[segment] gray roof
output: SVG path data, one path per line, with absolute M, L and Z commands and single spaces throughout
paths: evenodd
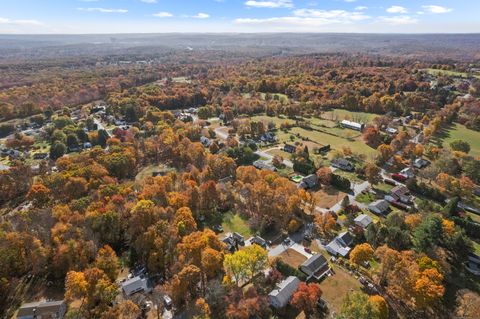
M 300 266 L 302 271 L 303 271 L 308 275 L 316 274 L 315 273 L 326 265 L 328 265 L 328 263 L 324 256 L 321 254 L 315 254 L 308 259 Z
M 316 174 L 310 174 L 302 179 L 301 184 L 302 186 L 306 186 L 307 188 L 311 188 L 315 187 L 318 183 L 318 178 Z
M 20 308 L 17 314 L 17 318 L 24 317 L 33 317 L 34 313 L 38 316 L 54 314 L 58 314 L 60 319 L 63 317 L 66 306 L 64 300 L 58 301 L 43 301 L 27 303 L 23 304 Z
M 350 248 L 349 246 L 353 243 L 353 239 L 348 231 L 340 234 L 329 243 L 326 247 L 327 251 L 335 255 L 339 255 L 344 256 L 348 255 Z
M 277 285 L 277 287 L 269 293 L 269 300 L 275 299 L 277 302 L 276 306 L 283 307 L 287 305 L 291 297 L 298 287 L 300 283 L 300 280 L 294 276 L 290 276 Z
M 149 291 L 148 283 L 148 280 L 139 276 L 132 278 L 122 283 L 122 289 L 127 296 L 131 295 L 134 293 L 141 291 Z
M 389 208 L 390 207 L 388 202 L 385 200 L 378 200 L 376 201 L 371 203 L 368 207 L 370 209 L 375 209 L 382 213 L 387 211 Z
M 365 214 L 362 214 L 358 216 L 354 219 L 354 221 L 356 224 L 361 226 L 365 228 L 370 224 L 372 223 L 372 219 L 369 215 Z

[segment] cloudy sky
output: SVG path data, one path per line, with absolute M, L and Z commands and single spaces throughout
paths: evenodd
M 341 32 L 410 33 L 480 33 L 480 0 L 290 0 L 0 0 L 0 34 L 43 33 L 146 33 L 169 32 Z

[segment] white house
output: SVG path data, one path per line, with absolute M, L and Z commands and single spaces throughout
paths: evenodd
M 139 276 L 132 278 L 122 283 L 122 290 L 126 296 L 129 296 L 137 292 L 149 292 L 153 289 L 148 285 L 148 279 L 140 276 Z
M 295 276 L 290 276 L 278 284 L 276 288 L 269 293 L 268 297 L 270 305 L 275 308 L 278 309 L 285 307 L 289 302 L 293 294 L 297 289 L 301 281 Z

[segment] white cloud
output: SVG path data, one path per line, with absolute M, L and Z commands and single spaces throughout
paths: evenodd
M 364 11 L 368 9 L 368 7 L 364 6 L 357 6 L 355 9 L 355 11 Z
M 23 19 L 13 20 L 6 18 L 4 18 L 0 17 L 0 24 L 8 25 L 27 26 L 42 26 L 46 25 L 44 23 L 37 20 L 30 19 Z
M 441 14 L 451 12 L 453 9 L 440 6 L 436 5 L 426 5 L 422 6 L 422 8 L 429 13 L 436 14 Z
M 162 12 L 158 12 L 152 15 L 155 17 L 162 18 L 174 17 L 173 16 L 173 14 L 169 12 L 163 11 Z
M 157 3 L 157 0 L 139 0 L 144 3 L 151 4 Z
M 385 10 L 389 13 L 404 14 L 408 12 L 409 11 L 405 8 L 401 6 L 400 6 L 395 5 L 390 7 Z
M 100 8 L 77 8 L 77 10 L 87 12 L 91 12 L 110 13 L 126 13 L 129 11 L 126 9 L 118 9 Z
M 239 18 L 233 21 L 237 24 L 250 25 L 266 25 L 281 28 L 295 27 L 306 28 L 318 27 L 339 24 L 345 25 L 352 24 L 359 21 L 370 19 L 370 17 L 360 12 L 353 12 L 342 10 L 326 10 L 304 9 L 298 9 L 293 12 L 293 16 L 265 18 Z
M 290 8 L 294 7 L 293 2 L 290 0 L 249 0 L 245 2 L 245 5 L 249 7 L 264 8 Z
M 416 24 L 419 22 L 418 19 L 405 15 L 400 15 L 402 16 L 384 17 L 379 17 L 377 22 L 384 23 L 391 25 L 405 25 Z
M 211 16 L 209 14 L 200 12 L 200 13 L 197 14 L 193 16 L 191 16 L 192 18 L 203 19 L 207 19 Z

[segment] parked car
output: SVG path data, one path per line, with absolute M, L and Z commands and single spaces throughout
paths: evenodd
M 401 182 L 405 182 L 408 178 L 407 177 L 403 175 L 398 173 L 394 173 L 393 175 L 392 173 L 392 178 L 397 181 Z
M 215 225 L 211 228 L 217 233 L 220 233 L 224 231 L 223 227 L 220 225 Z
M 172 298 L 167 295 L 164 295 L 163 298 L 164 303 L 166 308 L 170 308 L 173 304 Z

